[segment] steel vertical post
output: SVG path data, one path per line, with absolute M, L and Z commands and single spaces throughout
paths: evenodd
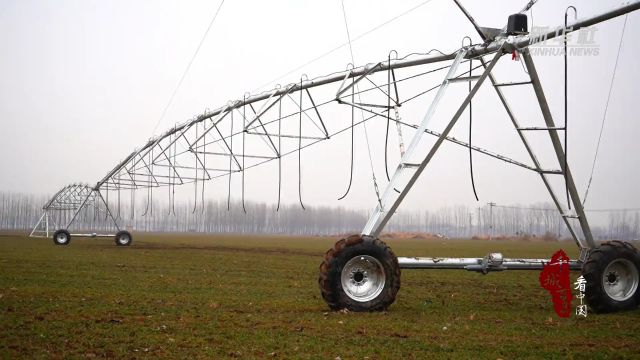
M 565 174 L 569 193 L 577 215 L 583 233 L 588 247 L 592 249 L 596 247 L 585 212 L 583 207 L 568 164 L 565 164 L 564 151 L 561 140 L 558 135 L 554 121 L 538 76 L 537 71 L 532 58 L 527 47 L 521 53 L 530 77 L 544 119 L 547 127 L 550 128 L 548 132 L 551 140 L 559 163 Z

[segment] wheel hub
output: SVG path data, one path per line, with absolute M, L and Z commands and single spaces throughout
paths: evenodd
M 603 273 L 603 284 L 604 290 L 609 297 L 617 301 L 624 301 L 634 296 L 638 287 L 639 279 L 638 270 L 632 262 L 623 258 L 619 258 L 608 264 Z
M 350 278 L 352 279 L 352 283 L 358 286 L 360 286 L 367 282 L 367 273 L 366 271 L 359 268 L 352 270 L 350 274 Z
M 383 265 L 375 258 L 368 255 L 359 255 L 349 260 L 345 265 L 341 274 L 341 279 L 342 287 L 347 296 L 354 300 L 361 302 L 369 301 L 377 297 L 383 290 L 385 283 L 385 275 Z

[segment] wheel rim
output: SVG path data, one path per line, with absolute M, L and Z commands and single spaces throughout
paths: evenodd
M 624 301 L 632 297 L 635 293 L 638 287 L 639 279 L 639 274 L 635 265 L 630 261 L 626 259 L 617 259 L 608 264 L 603 273 L 603 284 L 604 290 L 611 299 L 618 301 Z
M 59 233 L 56 237 L 56 241 L 59 243 L 66 243 L 67 241 L 67 235 L 64 233 Z
M 126 245 L 129 241 L 129 236 L 123 234 L 118 237 L 118 243 L 122 245 Z
M 341 278 L 342 288 L 348 297 L 359 302 L 364 302 L 369 301 L 377 297 L 382 291 L 384 287 L 386 278 L 383 266 L 376 258 L 366 255 L 359 255 L 349 260 L 345 265 L 341 273 Z

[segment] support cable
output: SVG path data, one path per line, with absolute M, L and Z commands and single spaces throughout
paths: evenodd
M 316 62 L 350 44 L 348 43 L 343 43 L 330 50 L 296 67 L 274 79 L 263 84 L 252 91 L 256 92 L 268 85 L 280 80 L 297 71 L 311 64 Z M 376 31 L 400 18 L 405 16 L 432 1 L 433 0 L 426 0 L 393 17 L 354 37 L 352 41 L 356 41 Z
M 623 25 L 616 58 L 612 75 L 609 89 L 604 112 L 599 133 L 598 140 L 591 171 L 590 176 L 583 200 L 583 207 L 586 202 L 592 182 L 595 168 L 597 160 L 603 132 L 612 92 L 614 82 L 620 56 L 627 22 L 628 16 L 629 15 L 625 15 L 624 21 Z
M 371 151 L 366 122 L 363 122 L 363 126 L 365 134 L 365 138 L 367 146 L 368 153 L 370 166 L 371 168 L 373 184 L 377 199 L 381 209 L 383 208 L 382 202 L 380 196 L 379 190 L 375 174 L 375 171 L 372 158 Z M 352 43 L 349 31 L 348 23 L 344 4 L 344 0 L 341 1 L 344 21 L 348 40 L 349 48 L 351 58 L 353 65 L 355 62 L 353 52 Z M 361 116 L 364 121 L 364 112 L 361 108 Z M 358 95 L 359 99 L 358 101 L 361 102 L 360 95 Z M 356 87 L 358 86 L 356 83 Z
M 563 53 L 564 61 L 564 163 L 563 172 L 565 183 L 565 190 L 568 209 L 571 210 L 571 204 L 569 191 L 567 174 L 568 170 L 568 98 L 568 62 L 567 39 L 568 14 L 570 9 L 573 9 L 576 20 L 577 18 L 577 10 L 574 6 L 570 6 L 565 10 L 564 21 L 563 39 L 564 55 Z
M 225 0 L 222 0 L 211 20 L 196 49 L 187 66 L 178 82 L 163 111 L 160 117 L 157 121 L 152 132 L 154 134 L 161 122 L 164 118 L 177 93 L 183 82 L 202 46 L 220 11 L 223 5 Z
M 531 12 L 533 7 L 537 2 L 539 0 L 530 0 L 520 12 L 521 13 L 523 13 L 529 10 L 531 10 Z

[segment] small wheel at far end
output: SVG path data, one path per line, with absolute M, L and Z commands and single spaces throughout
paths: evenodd
M 128 231 L 122 230 L 115 235 L 115 242 L 117 246 L 129 246 L 132 242 L 132 237 L 131 235 Z
M 70 243 L 71 237 L 70 233 L 66 230 L 64 229 L 60 229 L 55 232 L 53 236 L 53 240 L 54 244 L 59 245 L 67 245 Z

